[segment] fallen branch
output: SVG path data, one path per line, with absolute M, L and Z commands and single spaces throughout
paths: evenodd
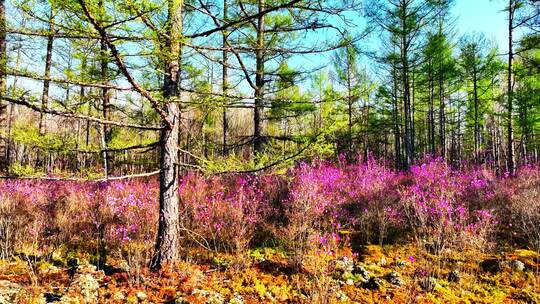
M 156 171 L 145 173 L 135 174 L 122 176 L 110 177 L 106 177 L 95 179 L 84 178 L 68 177 L 63 177 L 29 176 L 0 176 L 0 179 L 27 180 L 35 180 L 58 181 L 66 181 L 89 182 L 100 182 L 117 180 L 121 180 L 135 178 L 148 177 L 153 176 L 159 174 L 162 170 L 156 170 Z

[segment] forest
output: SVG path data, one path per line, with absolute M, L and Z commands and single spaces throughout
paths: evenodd
M 5 0 L 0 0 L 0 303 L 321 303 L 540 303 L 540 0 Z

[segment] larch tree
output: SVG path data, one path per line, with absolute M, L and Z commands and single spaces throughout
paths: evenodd
M 465 78 L 471 86 L 469 94 L 471 107 L 469 107 L 473 122 L 473 155 L 475 163 L 480 163 L 481 135 L 481 125 L 483 125 L 483 115 L 486 111 L 486 102 L 485 98 L 490 91 L 491 85 L 496 79 L 495 78 L 498 74 L 496 58 L 497 54 L 497 50 L 489 45 L 488 41 L 482 36 L 469 35 L 462 38 L 460 51 L 461 65 Z
M 399 56 L 399 64 L 398 69 L 401 82 L 400 87 L 402 91 L 401 101 L 402 100 L 404 124 L 403 141 L 405 156 L 403 165 L 407 170 L 415 158 L 414 137 L 414 116 L 412 103 L 411 84 L 411 73 L 413 69 L 413 56 L 418 48 L 419 39 L 421 38 L 422 30 L 435 18 L 438 5 L 429 1 L 405 0 L 394 1 L 389 0 L 387 1 L 370 1 L 365 6 L 365 15 L 389 35 L 392 42 L 396 46 Z

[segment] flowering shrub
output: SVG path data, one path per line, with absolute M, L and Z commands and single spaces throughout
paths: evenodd
M 7 180 L 0 183 L 0 248 L 4 257 L 12 255 L 16 249 L 26 249 L 21 246 L 23 242 L 27 249 L 35 250 L 47 240 L 50 234 L 54 234 L 54 228 L 50 222 L 48 216 L 51 212 L 48 201 L 57 198 L 49 194 L 48 196 L 51 185 L 46 183 L 34 183 L 29 181 L 19 180 Z
M 269 213 L 269 206 L 268 201 L 264 200 L 262 192 L 255 187 L 256 179 L 246 176 L 204 178 L 200 174 L 190 173 L 183 179 L 180 189 L 181 203 L 181 211 L 184 231 L 192 240 L 214 250 L 231 249 L 237 252 L 243 251 L 250 243 L 254 235 L 257 226 L 261 224 Z
M 351 164 L 346 167 L 346 187 L 348 195 L 350 199 L 353 212 L 349 216 L 348 222 L 352 224 L 354 229 L 359 231 L 363 236 L 365 244 L 375 240 L 381 245 L 389 232 L 404 222 L 401 212 L 398 208 L 399 195 L 397 188 L 400 182 L 400 176 L 374 160 L 371 159 L 364 163 Z
M 487 183 L 476 176 L 468 176 L 451 170 L 447 164 L 440 160 L 434 160 L 411 168 L 409 184 L 401 189 L 401 207 L 416 240 L 420 246 L 429 246 L 436 254 L 449 247 L 459 248 L 463 245 L 475 243 L 484 246 L 492 225 L 496 224 L 491 210 L 478 209 L 477 202 L 473 200 L 469 201 L 465 198 L 470 197 L 470 193 L 489 193 L 486 189 Z
M 11 255 L 15 249 L 23 249 L 23 245 L 32 245 L 34 250 L 39 250 L 48 255 L 62 244 L 87 244 L 96 242 L 100 250 L 117 247 L 128 241 L 145 241 L 154 238 L 155 226 L 157 219 L 157 185 L 153 182 L 138 182 L 84 183 L 52 181 L 7 181 L 0 182 L 0 237 L 4 255 Z
M 342 162 L 337 166 L 329 162 L 317 161 L 311 165 L 303 164 L 290 172 L 293 177 L 289 198 L 284 201 L 286 224 L 282 235 L 286 245 L 293 253 L 293 263 L 296 267 L 300 266 L 302 257 L 310 250 L 314 248 L 316 243 L 311 241 L 314 235 L 321 235 L 325 239 L 329 239 L 343 229 L 356 229 L 360 228 L 365 235 L 369 235 L 371 230 L 376 230 L 381 243 L 389 227 L 395 223 L 399 222 L 399 213 L 391 204 L 395 198 L 394 193 L 389 189 L 396 175 L 371 159 L 367 163 L 349 164 Z
M 291 169 L 285 175 L 248 175 L 244 174 L 206 177 L 194 172 L 184 175 L 179 189 L 181 229 L 187 247 L 195 245 L 216 251 L 245 252 L 248 247 L 271 241 L 288 248 L 293 266 L 301 267 L 305 256 L 319 253 L 330 257 L 348 242 L 347 236 L 362 236 L 364 242 L 384 242 L 389 234 L 412 235 L 421 247 L 439 253 L 447 249 L 470 247 L 486 250 L 495 227 L 513 232 L 530 246 L 539 248 L 538 229 L 539 173 L 536 167 L 522 168 L 517 177 L 498 178 L 489 172 L 481 169 L 453 170 L 442 160 L 434 159 L 412 166 L 409 173 L 396 173 L 375 160 L 355 163 L 316 161 L 310 164 L 305 163 Z M 143 265 L 150 255 L 155 238 L 158 214 L 158 185 L 156 180 L 113 181 L 104 183 L 89 183 L 54 181 L 0 180 L 0 257 L 8 257 L 18 250 L 32 250 L 48 256 L 60 246 L 67 245 L 96 254 L 99 262 L 105 262 L 106 254 L 119 253 L 132 265 Z
M 510 211 L 511 217 L 509 225 L 513 232 L 522 237 L 527 245 L 533 250 L 540 253 L 540 172 L 537 167 L 530 167 L 522 169 L 518 177 L 508 181 L 505 186 L 515 190 L 510 194 Z

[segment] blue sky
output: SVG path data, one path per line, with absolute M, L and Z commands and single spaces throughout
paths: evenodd
M 459 35 L 472 32 L 484 33 L 487 38 L 494 41 L 499 48 L 500 53 L 506 53 L 508 48 L 507 43 L 508 35 L 506 14 L 503 10 L 507 1 L 499 0 L 457 0 L 453 9 L 453 14 L 458 18 L 456 25 Z
M 455 39 L 459 39 L 463 34 L 476 32 L 483 33 L 486 37 L 494 42 L 498 46 L 500 55 L 507 53 L 507 38 L 508 34 L 507 27 L 507 17 L 504 9 L 508 0 L 456 0 L 452 10 L 452 16 L 457 19 L 455 25 L 456 35 Z M 331 52 L 314 56 L 296 56 L 291 63 L 292 66 L 300 66 L 306 68 L 311 68 L 319 66 L 325 66 L 330 67 L 329 62 Z M 362 50 L 369 50 L 374 51 L 378 48 L 380 41 L 380 35 L 375 34 L 369 39 L 360 42 L 359 45 Z M 365 27 L 366 20 L 360 16 L 361 12 L 352 12 L 351 17 L 357 21 L 360 29 Z M 313 42 L 327 37 L 316 35 L 309 35 L 308 41 Z M 374 63 L 367 59 L 363 59 L 361 65 L 368 67 Z

